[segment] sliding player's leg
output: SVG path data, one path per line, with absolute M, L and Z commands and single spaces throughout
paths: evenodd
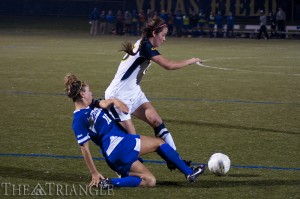
M 156 184 L 156 180 L 152 173 L 148 170 L 148 168 L 139 161 L 135 161 L 132 165 L 130 169 L 130 171 L 127 176 L 123 176 L 122 178 L 114 178 L 104 179 L 100 180 L 100 187 L 103 188 L 107 189 L 111 187 L 136 187 L 140 186 L 147 187 L 154 187 Z
M 163 142 L 162 139 L 145 136 L 140 136 L 141 142 L 140 155 L 142 155 L 156 151 L 165 161 L 171 163 L 183 173 L 185 174 L 189 182 L 194 182 L 198 176 L 204 173 L 205 168 L 204 164 L 199 166 L 200 167 L 192 168 L 186 165 L 185 161 L 182 160 L 177 152 L 168 144 Z

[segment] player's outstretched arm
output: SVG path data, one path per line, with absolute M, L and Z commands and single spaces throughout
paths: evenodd
M 193 58 L 185 60 L 178 61 L 170 60 L 161 55 L 157 55 L 157 56 L 152 57 L 152 61 L 153 61 L 158 64 L 164 68 L 168 70 L 174 70 L 182 68 L 191 64 L 193 64 L 197 62 L 202 62 L 201 59 L 197 58 Z
M 85 142 L 81 148 L 82 154 L 89 170 L 92 176 L 92 180 L 89 184 L 89 187 L 96 186 L 97 188 L 100 181 L 100 179 L 104 179 L 104 178 L 101 173 L 98 172 L 96 167 L 92 158 L 92 156 L 89 149 L 89 142 Z
M 129 113 L 127 112 L 129 111 L 127 105 L 123 103 L 123 102 L 116 98 L 111 98 L 113 99 L 102 100 L 99 102 L 99 106 L 102 108 L 107 109 L 111 106 L 113 105 L 121 111 L 125 113 Z

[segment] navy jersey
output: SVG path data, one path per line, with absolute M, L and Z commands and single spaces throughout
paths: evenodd
M 151 43 L 147 37 L 143 40 L 139 40 L 135 43 L 133 52 L 137 54 L 131 56 L 131 55 L 126 54 L 123 58 L 119 66 L 114 78 L 105 92 L 105 98 L 108 99 L 114 97 L 121 99 L 126 99 L 131 98 L 137 95 L 141 91 L 140 84 L 143 76 L 146 72 L 150 66 L 152 57 L 156 56 L 161 54 L 157 50 Z

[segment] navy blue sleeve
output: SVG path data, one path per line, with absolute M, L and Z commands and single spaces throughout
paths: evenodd
M 92 102 L 90 106 L 92 109 L 96 107 L 98 108 L 102 108 L 99 106 L 99 102 L 103 99 L 100 98 L 96 100 L 94 99 L 92 99 Z
M 152 60 L 150 59 L 155 56 L 160 55 L 160 54 L 156 48 L 151 44 L 149 40 L 145 40 L 142 45 L 141 48 L 140 55 L 144 57 L 148 60 Z

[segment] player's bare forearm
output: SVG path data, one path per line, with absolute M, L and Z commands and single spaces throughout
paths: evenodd
M 98 172 L 95 165 L 93 160 L 92 157 L 91 152 L 90 154 L 89 145 L 87 141 L 82 147 L 81 145 L 81 151 L 85 161 L 89 170 L 91 174 L 95 173 L 99 173 Z
M 92 179 L 90 183 L 89 182 L 89 187 L 96 186 L 97 188 L 100 181 L 100 179 L 104 179 L 104 178 L 101 173 L 98 172 L 95 165 L 93 160 L 89 149 L 89 145 L 87 141 L 82 147 L 81 145 L 81 150 L 84 157 L 84 159 L 90 172 L 92 176 Z
M 102 100 L 99 102 L 99 106 L 102 108 L 108 109 L 109 107 L 113 105 L 121 111 L 125 113 L 129 113 L 127 112 L 129 111 L 127 105 L 123 103 L 123 102 L 116 98 L 111 98 L 113 99 Z
M 152 58 L 153 61 L 161 66 L 167 70 L 174 70 L 182 68 L 189 65 L 197 62 L 201 62 L 202 61 L 198 58 L 190 58 L 192 59 L 178 61 L 170 60 L 160 55 L 159 55 Z

